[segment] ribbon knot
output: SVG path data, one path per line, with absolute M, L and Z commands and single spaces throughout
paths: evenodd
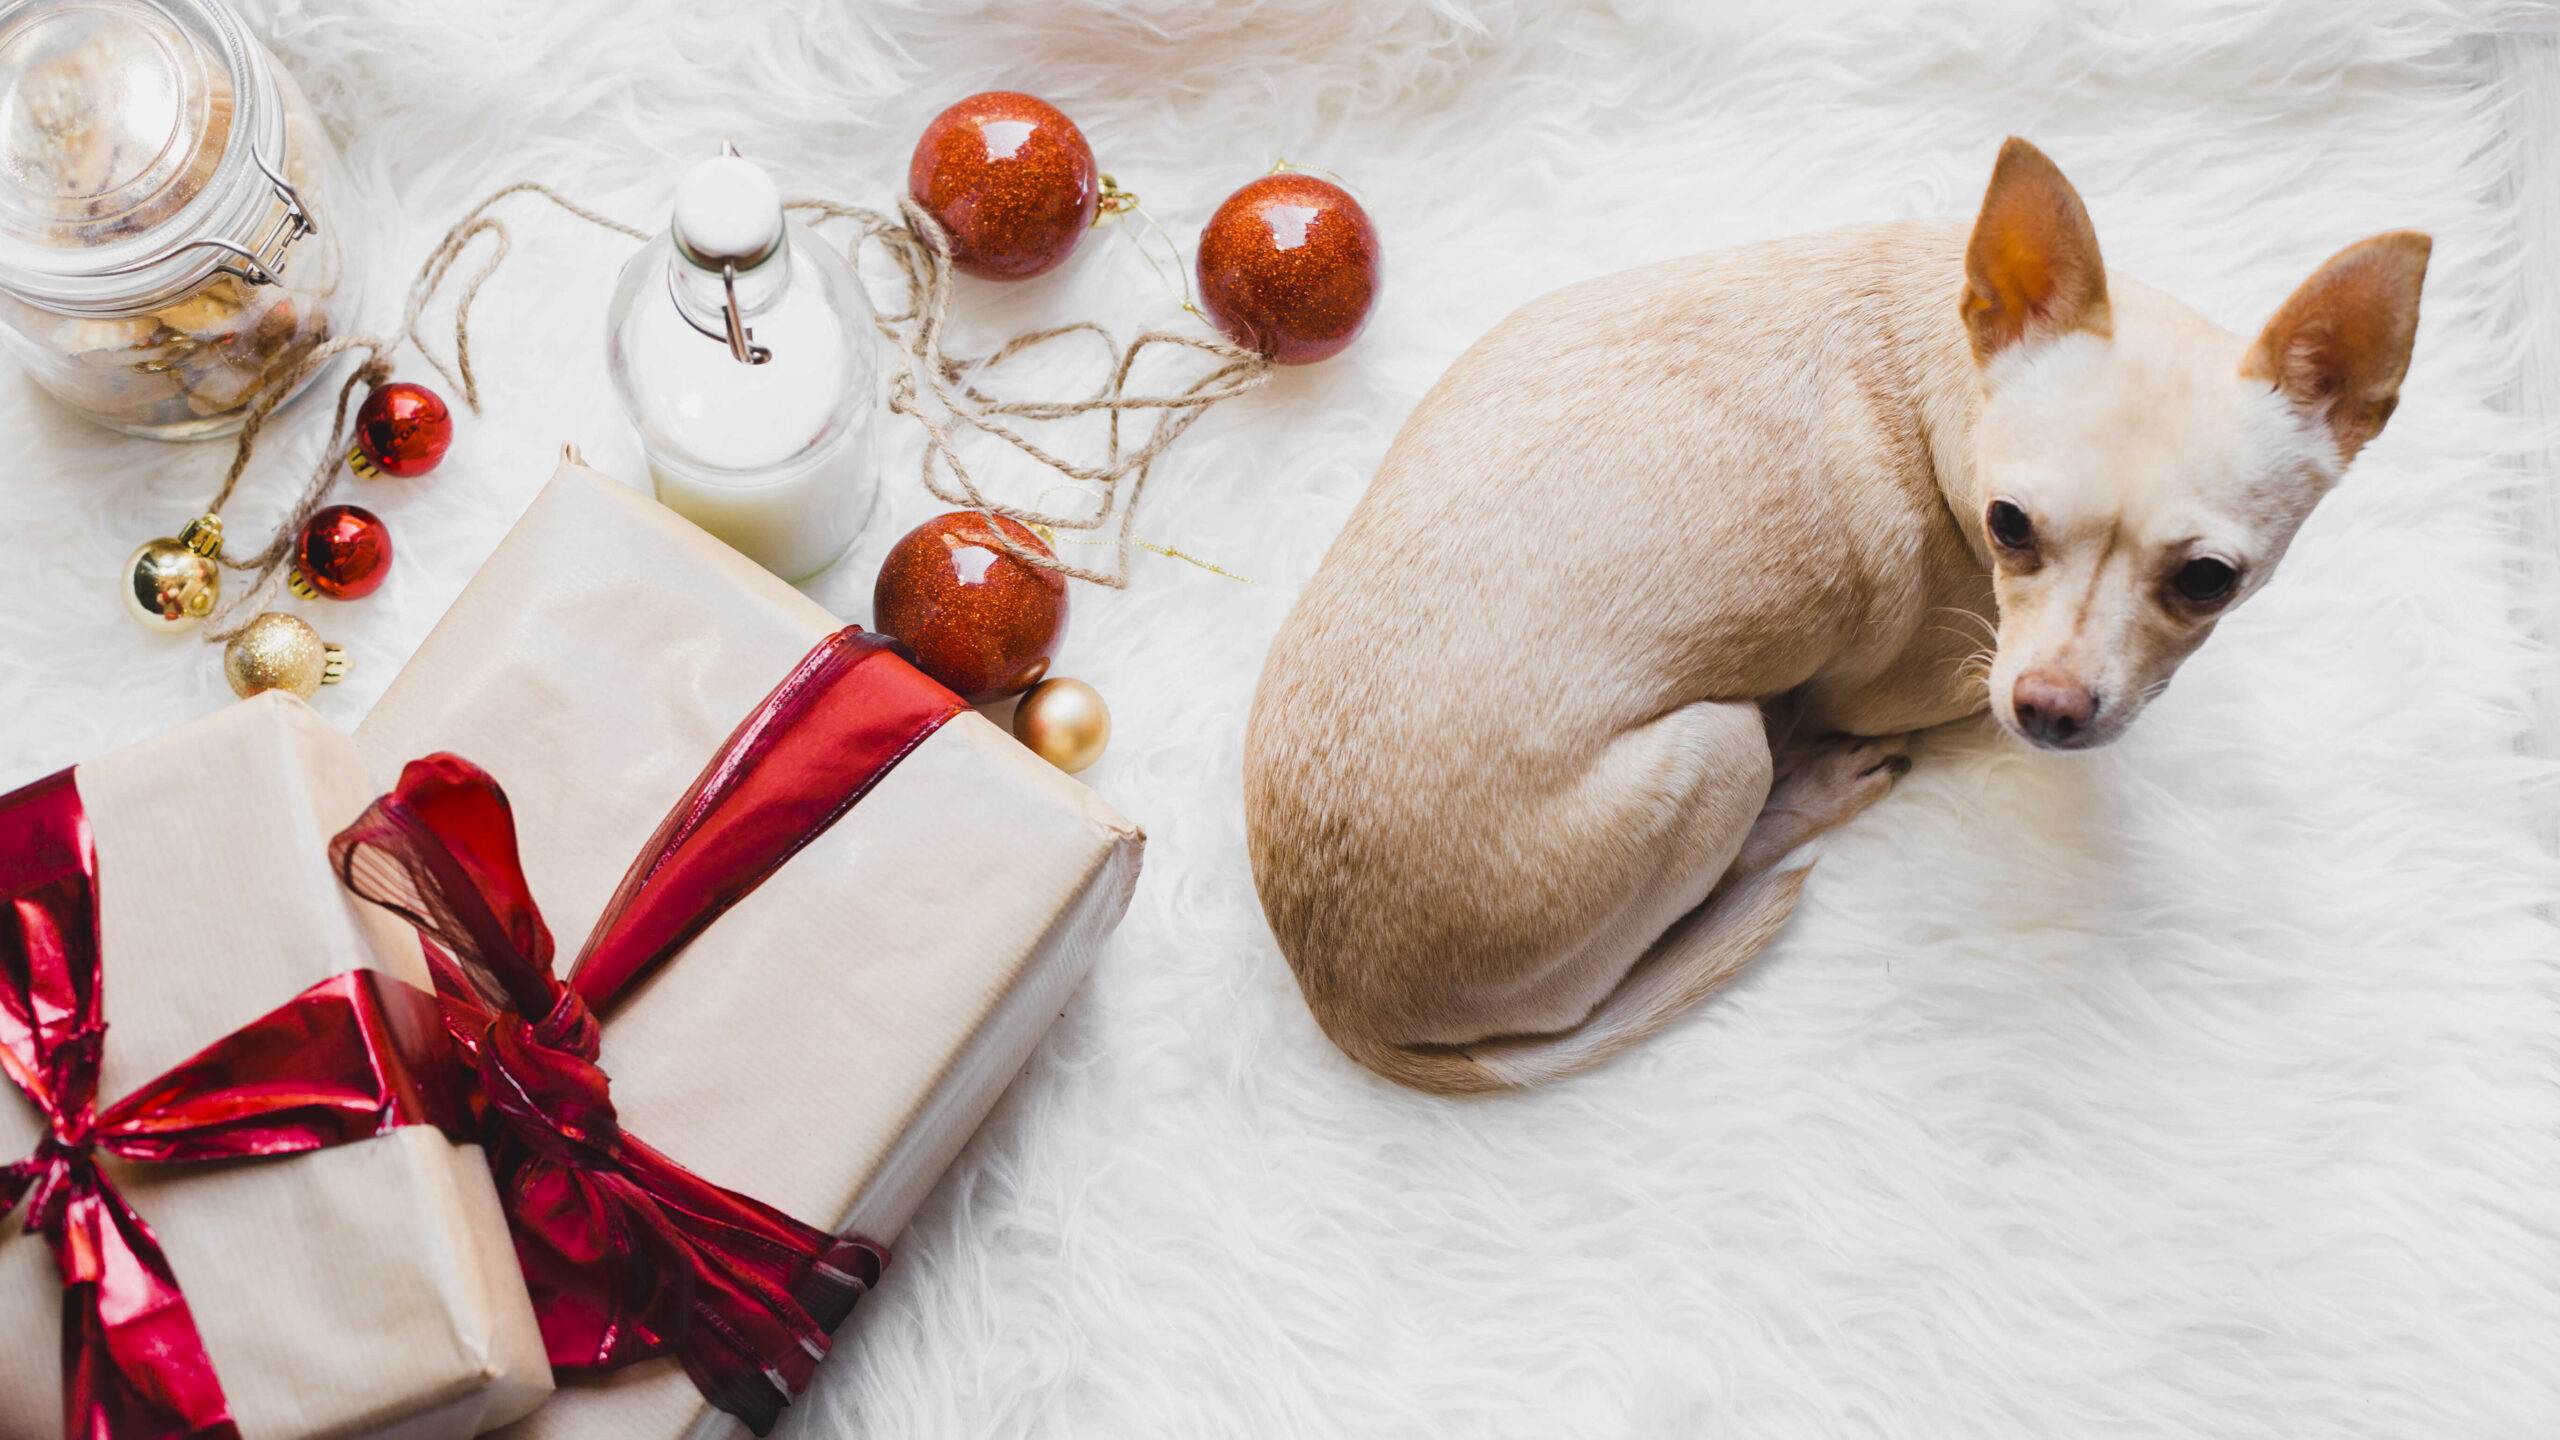
M 94 1151 L 96 1143 L 96 1117 L 93 1107 L 83 1106 L 49 1115 L 49 1132 L 40 1142 L 34 1156 L 40 1159 L 53 1152 L 75 1159 L 86 1159 Z
M 559 1004 L 537 1025 L 505 1012 L 491 1020 L 479 1049 L 483 1086 L 502 1124 L 518 1140 L 550 1163 L 591 1170 L 611 1166 L 620 1159 L 622 1138 L 606 1074 L 595 1062 L 601 1033 L 587 1005 L 573 991 L 563 990 Z
M 82 1182 L 94 1176 L 94 1141 L 86 1139 L 70 1143 L 50 1134 L 40 1140 L 34 1152 L 5 1171 L 8 1179 L 0 1182 L 0 1198 L 18 1195 L 25 1205 L 25 1229 L 50 1238 L 62 1234 L 70 1201 Z
M 552 1008 L 533 1028 L 535 1043 L 569 1054 L 589 1063 L 599 1058 L 601 1047 L 601 1026 L 586 998 L 573 988 L 563 985 Z
M 39 1169 L 45 1169 L 89 1163 L 94 1157 L 96 1144 L 93 1124 L 84 1128 L 87 1132 L 72 1136 L 49 1134 L 40 1139 L 36 1148 L 22 1165 Z

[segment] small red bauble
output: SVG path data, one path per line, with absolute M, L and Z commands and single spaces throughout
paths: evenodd
M 391 382 L 374 389 L 360 407 L 355 426 L 354 444 L 348 455 L 349 468 L 367 480 L 384 474 L 406 478 L 422 475 L 437 467 L 452 441 L 452 423 L 448 407 L 434 391 L 412 382 Z
M 1197 272 L 1203 304 L 1217 325 L 1238 343 L 1253 348 L 1279 364 L 1304 364 L 1328 358 L 1350 344 L 1363 328 L 1382 283 L 1381 252 L 1375 229 L 1362 207 L 1340 186 L 1313 175 L 1286 171 L 1253 181 L 1231 195 L 1210 219 L 1198 245 Z
M 909 174 L 910 193 L 950 232 L 956 268 L 986 279 L 1021 279 L 1044 273 L 1065 260 L 1093 224 L 1099 198 L 1095 160 L 1084 135 L 1061 111 L 1034 96 L 1012 92 L 987 92 L 952 105 L 927 126 L 912 155 Z
M 394 554 L 388 526 L 372 512 L 353 505 L 334 505 L 314 513 L 296 539 L 291 583 L 296 592 L 310 599 L 322 595 L 340 599 L 356 599 L 373 593 L 385 580 Z
M 883 563 L 874 588 L 874 629 L 905 643 L 916 655 L 920 669 L 973 704 L 986 704 L 1027 689 L 1042 680 L 1063 640 L 1068 610 L 1066 577 L 1023 561 L 996 547 L 985 515 L 963 510 L 931 519 L 896 542 Z M 1052 553 L 1028 528 L 1008 518 L 997 519 L 1006 536 L 1044 556 Z

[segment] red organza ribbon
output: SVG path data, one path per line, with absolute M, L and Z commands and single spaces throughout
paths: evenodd
M 839 1238 L 696 1176 L 620 1129 L 599 1056 L 597 1018 L 828 827 L 965 704 L 896 656 L 894 643 L 851 628 L 823 641 L 729 737 L 626 874 L 565 982 L 553 975 L 554 946 L 520 867 L 510 806 L 496 782 L 465 760 L 443 753 L 408 763 L 397 787 L 333 841 L 333 855 L 349 888 L 408 916 L 426 939 L 449 1029 L 481 1084 L 494 1169 L 554 1368 L 599 1371 L 672 1354 L 710 1401 L 764 1435 L 808 1382 L 833 1330 L 878 1277 L 887 1251 L 870 1240 Z
M 0 1068 L 41 1110 L 50 1130 L 33 1155 L 0 1171 L 0 1217 L 25 1204 L 25 1229 L 49 1243 L 65 1285 L 62 1339 L 66 1436 L 74 1440 L 176 1440 L 180 1437 L 237 1437 L 224 1396 L 189 1309 L 150 1227 L 123 1199 L 96 1161 L 101 1153 L 136 1161 L 185 1162 L 300 1153 L 368 1138 L 411 1123 L 462 1130 L 460 1080 L 431 995 L 368 969 L 323 981 L 99 1113 L 95 1106 L 104 1041 L 95 853 L 72 771 L 65 771 L 0 799 L 0 1009 Z

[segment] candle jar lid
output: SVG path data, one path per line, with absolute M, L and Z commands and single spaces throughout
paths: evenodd
M 58 314 L 120 315 L 153 308 L 226 272 L 255 284 L 271 279 L 284 251 L 311 229 L 310 216 L 285 178 L 286 122 L 274 77 L 221 0 L 20 0 L 0 6 L 0 287 Z

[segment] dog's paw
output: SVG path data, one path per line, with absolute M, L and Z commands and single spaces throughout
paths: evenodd
M 1840 823 L 1883 796 L 1911 766 L 1908 734 L 1879 737 L 1836 736 L 1788 747 L 1777 754 L 1769 805 L 1813 814 L 1838 813 L 1832 824 Z
M 1911 766 L 1908 734 L 1883 737 L 1837 736 L 1787 747 L 1775 756 L 1775 772 L 1770 795 L 1746 842 L 1742 863 L 1767 865 L 1811 839 L 1842 824 L 1883 797 Z

